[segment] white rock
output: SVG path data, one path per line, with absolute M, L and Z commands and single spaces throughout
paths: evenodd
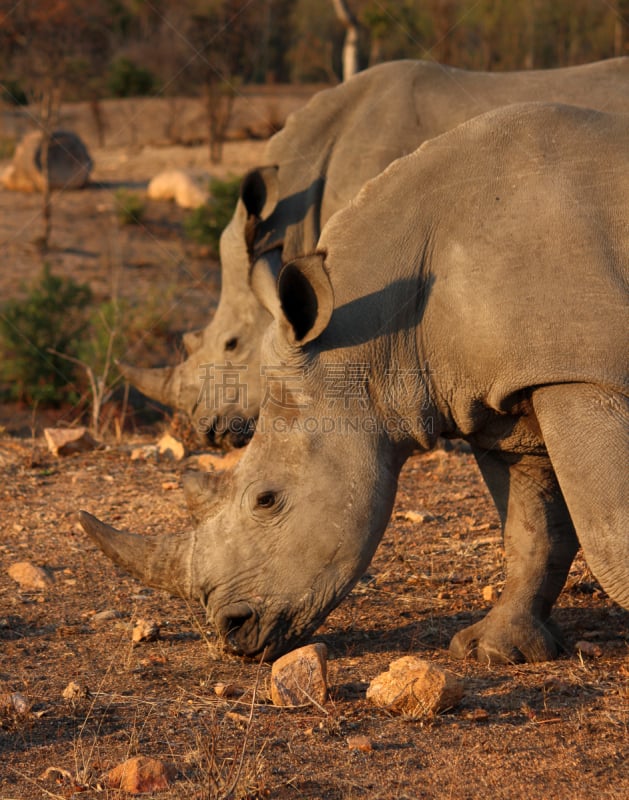
M 176 169 L 165 171 L 155 176 L 150 182 L 147 189 L 148 198 L 159 200 L 174 200 L 177 205 L 183 208 L 197 208 L 207 201 L 208 195 L 198 186 L 190 175 L 183 170 Z

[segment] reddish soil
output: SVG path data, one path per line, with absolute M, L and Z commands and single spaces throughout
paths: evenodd
M 48 452 L 39 431 L 54 418 L 68 424 L 74 413 L 70 408 L 45 418 L 31 409 L 0 408 L 0 554 L 0 800 L 54 797 L 112 798 L 126 796 L 106 786 L 105 773 L 132 755 L 141 754 L 173 763 L 177 774 L 169 789 L 151 796 L 169 798 L 440 798 L 615 799 L 629 797 L 629 615 L 605 596 L 579 555 L 554 615 L 566 634 L 567 652 L 554 663 L 497 667 L 450 660 L 447 648 L 453 634 L 488 611 L 483 588 L 500 590 L 504 577 L 499 522 L 470 454 L 456 449 L 411 458 L 404 467 L 393 518 L 366 576 L 313 637 L 329 647 L 330 700 L 320 708 L 277 709 L 268 702 L 270 666 L 230 656 L 221 649 L 201 610 L 142 586 L 113 566 L 90 542 L 76 523 L 76 511 L 85 508 L 113 525 L 148 534 L 179 531 L 190 524 L 181 487 L 182 472 L 196 465 L 194 453 L 182 461 L 130 459 L 134 447 L 153 443 L 164 428 L 185 434 L 181 421 L 163 415 L 160 422 L 115 436 L 109 425 L 102 449 L 58 459 Z M 123 163 L 120 151 L 96 154 L 98 187 L 60 197 L 55 204 L 51 262 L 55 270 L 90 282 L 98 299 L 111 296 L 113 286 L 131 301 L 146 298 L 146 329 L 160 332 L 141 341 L 129 359 L 158 362 L 170 358 L 180 332 L 204 323 L 219 294 L 218 264 L 190 249 L 180 234 L 184 212 L 166 203 L 149 203 L 145 226 L 121 229 L 113 217 L 113 190 L 119 184 L 142 186 L 163 162 L 206 166 L 195 149 L 129 153 Z M 411 653 L 448 667 L 464 678 L 467 693 L 459 706 L 431 720 L 415 721 L 393 716 L 366 701 L 367 684 L 395 658 Z M 39 197 L 0 192 L 0 238 L 3 248 L 0 296 L 9 297 L 41 267 L 37 246 Z M 45 590 L 23 590 L 8 576 L 9 565 L 26 559 L 47 569 L 54 582 Z M 260 157 L 257 143 L 234 145 L 222 170 L 238 173 Z M 130 628 L 139 617 L 157 620 L 161 633 L 157 640 L 133 645 Z M 219 698 L 213 690 L 218 682 L 234 684 L 244 692 L 236 699 Z M 372 750 L 350 750 L 347 737 L 367 736 Z M 87 691 L 80 697 L 64 700 L 63 691 L 72 680 Z M 404 519 L 407 511 L 429 512 L 425 522 Z M 24 695 L 28 708 L 16 709 L 7 695 Z M 109 610 L 116 613 L 103 620 L 94 615 Z

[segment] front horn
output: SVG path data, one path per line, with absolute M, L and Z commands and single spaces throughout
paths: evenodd
M 181 378 L 180 373 L 180 365 L 161 368 L 138 368 L 119 362 L 118 368 L 125 379 L 145 395 L 165 405 L 177 408 L 179 399 Z
M 80 511 L 78 517 L 83 529 L 109 558 L 144 584 L 186 598 L 195 598 L 192 572 L 194 544 L 195 538 L 193 533 L 187 533 L 167 536 L 142 536 L 118 530 L 102 522 L 87 512 Z

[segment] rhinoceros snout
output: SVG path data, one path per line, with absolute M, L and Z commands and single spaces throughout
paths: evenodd
M 233 416 L 228 419 L 223 417 L 215 417 L 210 420 L 204 418 L 200 420 L 200 429 L 204 434 L 210 446 L 219 447 L 224 450 L 237 449 L 246 446 L 253 435 L 255 428 L 255 420 L 242 416 Z
M 240 655 L 254 655 L 258 650 L 258 618 L 256 613 L 250 605 L 243 601 L 222 608 L 215 617 L 215 623 L 221 636 L 231 650 Z

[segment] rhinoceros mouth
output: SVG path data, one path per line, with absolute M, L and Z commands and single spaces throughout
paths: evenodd
M 222 607 L 214 616 L 214 622 L 219 634 L 228 648 L 235 654 L 250 658 L 260 656 L 266 661 L 271 661 L 289 650 L 301 641 L 307 633 L 300 635 L 291 634 L 290 620 L 283 613 L 271 621 L 265 620 L 261 612 L 248 602 L 240 601 Z
M 219 634 L 229 648 L 236 654 L 249 656 L 258 654 L 262 648 L 259 645 L 259 615 L 250 603 L 242 600 L 222 607 L 214 616 L 214 621 Z

